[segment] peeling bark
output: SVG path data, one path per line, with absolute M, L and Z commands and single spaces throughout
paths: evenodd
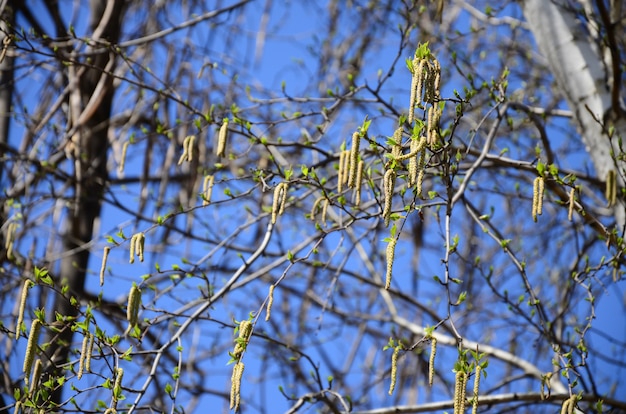
M 587 36 L 581 23 L 576 17 L 573 10 L 562 0 L 524 0 L 523 11 L 540 50 L 546 59 L 559 88 L 574 113 L 577 124 L 595 168 L 598 178 L 604 181 L 610 169 L 618 170 L 619 186 L 624 186 L 625 163 L 618 160 L 618 155 L 623 152 L 618 146 L 618 137 L 626 138 L 626 121 L 622 107 L 615 107 L 610 85 L 612 62 L 605 62 L 611 58 L 610 54 L 603 56 L 595 45 Z M 623 233 L 626 220 L 626 211 L 623 199 L 619 199 L 612 211 L 619 232 Z M 613 137 L 608 136 L 610 129 L 614 129 Z

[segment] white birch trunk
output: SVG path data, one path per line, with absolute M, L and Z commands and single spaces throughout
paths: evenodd
M 605 123 L 611 112 L 611 92 L 607 81 L 611 79 L 610 62 L 603 61 L 603 57 L 584 31 L 582 24 L 568 8 L 566 0 L 525 0 L 522 4 L 525 17 L 541 52 L 545 57 L 561 92 L 565 97 L 576 118 L 577 123 L 599 179 L 605 180 L 608 171 L 612 169 L 618 172 L 618 182 L 620 187 L 624 186 L 624 175 L 625 163 L 616 159 L 619 154 L 618 137 L 626 138 L 626 120 L 620 118 L 613 124 L 615 132 L 611 140 L 607 133 L 610 123 Z M 619 232 L 623 232 L 626 219 L 626 211 L 623 198 L 618 197 L 618 201 L 612 209 Z

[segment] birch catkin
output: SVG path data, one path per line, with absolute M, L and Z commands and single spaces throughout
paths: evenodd
M 135 255 L 139 256 L 140 262 L 144 262 L 144 251 L 145 235 L 141 232 L 132 236 L 130 243 L 130 263 L 133 264 L 134 262 Z
M 477 364 L 476 366 L 473 390 L 472 412 L 472 414 L 477 414 L 478 406 L 479 387 L 480 381 L 481 370 L 481 366 Z
M 17 223 L 13 221 L 8 224 L 7 229 L 6 235 L 5 246 L 6 254 L 7 258 L 11 259 L 13 255 L 13 248 L 14 244 L 15 232 L 17 228 Z
M 391 213 L 392 205 L 392 200 L 394 191 L 396 174 L 392 168 L 386 171 L 383 179 L 384 183 L 384 204 L 383 215 L 384 223 L 386 227 L 389 225 Z
M 361 199 L 361 192 L 363 175 L 364 161 L 360 160 L 358 164 L 357 171 L 356 185 L 355 194 L 356 192 L 355 199 L 355 204 L 357 207 L 360 205 Z
M 218 134 L 218 142 L 216 148 L 216 155 L 219 157 L 224 157 L 225 155 L 227 140 L 228 126 L 229 122 L 228 118 L 224 118 Z
M 210 204 L 211 197 L 214 184 L 214 175 L 208 175 L 204 177 L 203 184 L 203 206 L 206 206 Z
M 429 360 L 429 367 L 428 382 L 430 387 L 432 387 L 434 378 L 434 365 L 436 353 L 437 340 L 434 336 L 431 339 L 431 350 Z
M 271 309 L 273 304 L 274 298 L 273 294 L 274 294 L 275 284 L 271 284 L 269 289 L 268 300 L 266 310 L 266 316 L 265 321 L 269 321 L 270 319 L 271 313 Z
M 568 208 L 568 221 L 572 221 L 575 203 L 575 188 L 572 188 L 569 193 Z
M 129 323 L 129 329 L 137 325 L 138 319 L 138 313 L 141 302 L 141 291 L 134 283 L 130 290 L 129 295 L 127 310 L 127 320 Z
M 124 172 L 125 164 L 125 160 L 127 155 L 127 151 L 130 143 L 130 141 L 125 141 L 122 147 L 122 152 L 119 166 L 118 167 L 118 173 L 121 174 Z
M 387 246 L 386 251 L 386 271 L 385 288 L 387 291 L 390 287 L 392 279 L 393 264 L 397 239 L 392 237 Z
M 237 412 L 240 406 L 241 394 L 241 386 L 242 378 L 244 370 L 244 366 L 243 362 L 239 361 L 234 365 L 231 380 L 231 385 L 230 408 Z
M 193 151 L 196 137 L 195 135 L 191 135 L 186 137 L 183 141 L 183 152 L 177 164 L 180 165 L 185 161 L 189 162 L 193 162 Z
M 288 186 L 286 182 L 282 182 L 277 185 L 274 191 L 274 194 L 271 220 L 272 224 L 275 224 L 277 220 L 277 217 L 283 214 L 286 202 Z
M 617 176 L 615 170 L 612 169 L 607 172 L 606 181 L 606 185 L 605 194 L 607 201 L 607 207 L 611 207 L 615 205 L 617 200 Z
M 77 379 L 81 379 L 83 375 L 85 368 L 85 364 L 89 343 L 89 333 L 86 333 L 84 336 L 81 348 L 81 351 L 79 361 L 79 368 L 77 374 Z
M 105 246 L 103 250 L 103 255 L 100 272 L 99 275 L 100 286 L 103 286 L 106 267 L 107 262 L 109 253 L 110 253 L 111 248 L 109 246 Z
M 356 184 L 357 173 L 359 157 L 360 137 L 360 132 L 354 132 L 352 136 L 352 143 L 350 153 L 349 175 L 348 178 L 348 188 L 354 188 Z
M 397 369 L 399 353 L 401 349 L 401 345 L 397 345 L 399 346 L 394 347 L 393 354 L 392 353 L 391 374 L 391 381 L 388 393 L 390 395 L 392 395 L 396 385 L 397 381 Z
M 29 393 L 31 397 L 32 398 L 37 389 L 41 376 L 43 372 L 43 364 L 40 358 L 36 360 L 34 368 L 31 381 L 30 382 L 30 386 Z
M 32 285 L 32 282 L 28 279 L 26 279 L 23 284 L 22 290 L 20 298 L 20 303 L 18 312 L 18 316 L 16 324 L 16 328 L 15 337 L 16 341 L 19 337 L 21 332 L 21 326 L 22 326 L 25 309 L 27 299 L 28 291 Z
M 537 222 L 537 217 L 542 214 L 542 210 L 544 190 L 544 181 L 543 177 L 538 177 L 534 179 L 533 188 L 533 194 L 532 215 L 534 222 Z
M 33 364 L 37 346 L 42 323 L 39 319 L 34 319 L 32 322 L 28 341 L 24 360 L 23 371 L 25 375 L 25 383 L 28 384 L 29 380 L 30 372 Z

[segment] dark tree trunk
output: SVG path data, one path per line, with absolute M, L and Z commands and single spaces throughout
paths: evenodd
M 78 82 L 80 101 L 80 115 L 73 113 L 73 120 L 82 119 L 79 123 L 71 126 L 75 133 L 72 138 L 75 158 L 75 179 L 74 190 L 75 198 L 68 212 L 65 228 L 64 241 L 64 251 L 69 253 L 62 260 L 58 279 L 61 284 L 68 287 L 68 294 L 55 296 L 54 311 L 51 317 L 53 324 L 57 314 L 66 318 L 67 322 L 59 326 L 60 332 L 51 334 L 48 354 L 52 363 L 47 373 L 56 377 L 63 375 L 63 366 L 68 360 L 73 334 L 71 329 L 72 321 L 78 316 L 78 308 L 70 303 L 70 297 L 80 298 L 84 293 L 88 262 L 90 257 L 90 250 L 88 246 L 94 235 L 94 225 L 101 214 L 102 198 L 108 179 L 107 164 L 109 119 L 111 115 L 112 100 L 114 95 L 113 78 L 106 73 L 105 68 L 110 72 L 113 67 L 110 60 L 115 58 L 114 54 L 108 49 L 95 45 L 91 52 L 101 51 L 91 56 L 90 65 L 83 72 L 81 66 L 76 66 L 75 70 L 79 77 Z M 91 16 L 90 29 L 91 33 L 101 32 L 99 39 L 101 45 L 107 42 L 114 44 L 119 41 L 120 27 L 125 1 L 91 0 Z M 51 398 L 55 404 L 62 404 L 62 388 L 58 387 Z M 90 99 L 97 99 L 97 105 L 91 110 L 85 108 Z

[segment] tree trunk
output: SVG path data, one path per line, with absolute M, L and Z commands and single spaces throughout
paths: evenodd
M 608 85 L 613 77 L 610 53 L 603 57 L 582 26 L 566 0 L 524 0 L 523 11 L 540 50 L 546 59 L 560 90 L 574 114 L 588 152 L 593 162 L 598 178 L 604 180 L 610 170 L 616 170 L 620 187 L 624 187 L 624 161 L 618 161 L 618 157 L 622 152 L 618 146 L 618 137 L 626 138 L 626 121 L 621 101 L 614 96 L 612 88 L 620 88 L 620 84 Z M 618 198 L 618 202 L 612 208 L 618 231 L 623 233 L 626 220 L 626 211 L 623 198 Z
M 106 73 L 112 71 L 115 54 L 100 45 L 118 42 L 121 22 L 125 1 L 90 0 L 91 14 L 90 30 L 96 43 L 88 52 L 101 51 L 91 56 L 90 66 L 81 67 L 77 65 L 69 69 L 69 81 L 78 80 L 75 85 L 78 89 L 70 91 L 70 110 L 73 123 L 70 129 L 73 134 L 70 138 L 75 165 L 74 200 L 69 209 L 66 221 L 64 240 L 64 251 L 68 253 L 61 260 L 59 282 L 70 289 L 66 295 L 56 295 L 54 305 L 54 313 L 51 317 L 54 324 L 57 314 L 67 318 L 59 333 L 50 338 L 51 345 L 47 351 L 52 363 L 47 373 L 56 377 L 63 375 L 62 366 L 67 362 L 73 335 L 71 328 L 72 322 L 78 314 L 78 308 L 70 303 L 70 297 L 80 298 L 84 292 L 87 269 L 90 253 L 88 245 L 94 234 L 94 224 L 100 215 L 103 193 L 108 180 L 107 163 L 109 121 L 114 90 L 112 77 Z M 62 403 L 62 387 L 58 387 L 52 397 L 52 401 L 57 404 Z
M 14 26 L 14 11 L 10 1 L 1 12 L 0 21 L 0 47 L 2 51 L 0 61 L 0 159 L 4 159 L 4 148 L 8 144 L 12 110 L 11 109 L 13 92 L 14 72 L 14 59 L 11 53 L 7 53 L 10 48 L 8 41 L 8 35 L 11 31 L 10 27 Z M 0 414 L 8 413 L 8 409 L 1 409 L 7 406 L 1 393 L 11 390 L 13 384 L 7 383 L 3 383 L 0 387 Z M 0 207 L 0 226 L 3 226 L 7 219 L 6 206 Z M 0 232 L 0 245 L 4 247 L 5 241 Z M 2 182 L 3 169 L 0 167 L 0 182 Z M 3 380 L 8 377 L 2 375 L 0 379 Z M 0 262 L 4 259 L 0 257 Z M 2 255 L 6 254 L 3 250 Z

